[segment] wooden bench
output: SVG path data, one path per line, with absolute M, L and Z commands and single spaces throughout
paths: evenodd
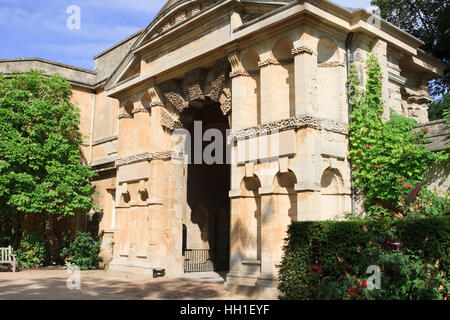
M 10 264 L 8 265 L 12 266 L 12 271 L 15 272 L 16 270 L 16 255 L 12 254 L 12 249 L 10 245 L 8 248 L 0 248 L 0 264 Z

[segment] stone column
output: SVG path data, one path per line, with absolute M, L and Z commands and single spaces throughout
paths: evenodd
M 291 50 L 294 57 L 295 90 L 295 114 L 298 115 L 303 114 L 312 115 L 316 115 L 317 111 L 316 91 L 317 85 L 317 59 L 316 55 L 312 49 L 305 45 L 301 45 Z
M 274 207 L 274 202 L 273 187 L 263 187 L 258 190 L 261 196 L 261 266 L 261 274 L 265 277 L 271 277 L 275 275 L 274 246 L 274 221 L 275 223 L 274 214 L 275 216 Z
M 260 67 L 261 107 L 261 114 L 260 118 L 262 124 L 267 123 L 273 121 L 279 120 L 279 114 L 277 106 L 278 106 L 278 100 L 277 95 L 279 94 L 276 74 L 276 69 L 278 62 L 272 56 L 267 55 L 264 60 L 264 55 L 258 65 Z
M 242 64 L 240 58 L 240 53 L 237 51 L 233 51 L 228 57 L 232 70 L 230 74 L 232 91 L 233 93 L 231 97 L 233 109 L 232 121 L 231 126 L 234 130 L 244 129 L 258 124 L 258 108 L 259 76 L 257 68 L 255 67 L 256 70 L 246 70 Z
M 297 153 L 294 159 L 291 160 L 291 170 L 295 172 L 297 176 L 298 182 L 295 186 L 295 190 L 298 192 L 297 221 L 320 219 L 320 206 L 317 205 L 320 199 L 320 171 L 322 159 L 320 154 L 321 150 L 320 137 L 320 131 L 314 128 L 304 128 L 297 131 L 296 147 Z

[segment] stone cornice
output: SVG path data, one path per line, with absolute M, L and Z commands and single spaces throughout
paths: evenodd
M 346 67 L 346 64 L 344 62 L 336 61 L 330 61 L 326 62 L 320 63 L 318 65 L 319 68 L 333 68 L 342 67 Z
M 280 132 L 294 129 L 307 128 L 312 128 L 318 130 L 323 130 L 346 135 L 348 134 L 348 125 L 344 123 L 329 119 L 321 119 L 308 115 L 299 115 L 297 116 L 252 127 L 235 131 L 227 138 L 228 144 L 232 141 L 244 140 L 245 139 L 268 134 L 272 132 Z
M 130 156 L 118 159 L 115 163 L 115 167 L 119 167 L 135 163 L 146 161 L 159 160 L 163 160 L 180 159 L 181 155 L 176 153 L 172 151 L 162 151 L 158 152 L 148 152 L 137 154 Z

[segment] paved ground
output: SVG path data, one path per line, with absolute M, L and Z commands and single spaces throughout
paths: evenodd
M 214 281 L 215 275 L 194 275 L 181 280 L 170 280 L 162 278 L 145 281 L 134 281 L 126 279 L 108 277 L 105 271 L 81 271 L 81 290 L 68 290 L 66 283 L 69 276 L 68 272 L 57 268 L 40 270 L 29 270 L 13 273 L 0 270 L 0 300 L 17 299 L 31 300 L 36 299 L 54 300 L 58 299 L 65 300 L 100 300 L 104 299 L 125 300 L 145 299 L 154 300 L 162 299 L 193 300 L 223 299 L 240 300 L 247 298 L 240 296 L 233 296 L 223 290 L 223 281 Z

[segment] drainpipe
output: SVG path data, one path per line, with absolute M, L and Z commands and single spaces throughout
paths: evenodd
M 346 42 L 346 53 L 347 75 L 347 79 L 349 78 L 351 70 L 351 63 L 353 59 L 351 51 L 351 44 L 354 34 L 355 33 L 351 32 L 347 35 Z M 353 176 L 352 163 L 350 159 L 350 167 L 351 195 L 351 208 L 352 214 L 355 214 L 356 201 L 355 196 L 355 188 L 353 180 Z M 350 84 L 347 84 L 346 87 L 348 107 L 348 120 L 349 126 L 351 123 L 351 116 L 352 110 L 350 102 L 350 97 L 349 93 L 350 89 Z
M 95 114 L 96 104 L 96 93 L 94 90 L 94 92 L 91 97 L 92 97 L 92 112 L 91 119 L 90 138 L 90 150 L 89 161 L 89 165 L 92 163 L 93 155 L 92 156 L 93 150 L 93 143 L 94 125 Z

